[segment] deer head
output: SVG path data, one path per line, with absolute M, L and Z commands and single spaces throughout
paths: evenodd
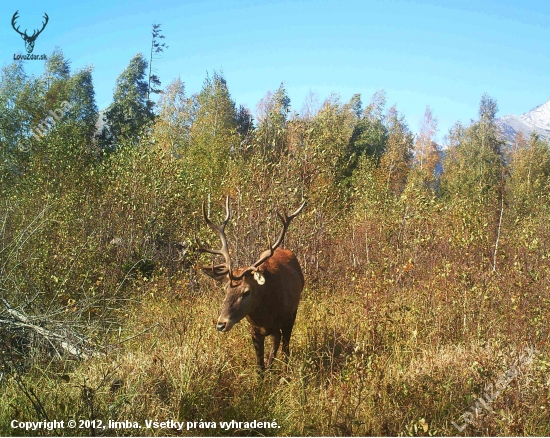
M 27 35 L 27 31 L 21 32 L 17 26 L 16 28 L 16 21 L 19 17 L 18 16 L 18 11 L 17 11 L 13 16 L 11 21 L 13 29 L 18 33 L 19 33 L 25 42 L 25 45 L 27 53 L 30 54 L 33 52 L 35 42 L 37 38 L 47 25 L 49 18 L 45 12 L 44 16 L 45 20 L 42 24 L 44 24 L 40 30 L 35 30 L 31 36 Z
M 233 325 L 249 314 L 264 298 L 262 298 L 271 287 L 269 279 L 264 276 L 263 264 L 274 255 L 275 251 L 281 244 L 292 219 L 298 215 L 303 209 L 305 202 L 291 215 L 277 213 L 282 224 L 282 228 L 273 246 L 269 241 L 269 248 L 261 254 L 258 260 L 251 265 L 244 268 L 232 269 L 230 256 L 225 231 L 225 227 L 230 219 L 229 196 L 226 197 L 226 217 L 220 226 L 215 225 L 207 216 L 204 203 L 202 209 L 204 219 L 208 226 L 218 234 L 222 244 L 220 249 L 214 249 L 203 247 L 198 241 L 199 251 L 223 256 L 226 262 L 221 264 L 201 267 L 204 273 L 218 281 L 225 283 L 226 296 L 217 326 L 218 331 L 228 332 Z

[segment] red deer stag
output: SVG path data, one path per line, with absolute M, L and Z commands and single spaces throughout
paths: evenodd
M 225 282 L 225 298 L 216 327 L 218 331 L 227 332 L 245 316 L 249 323 L 258 364 L 261 370 L 265 370 L 264 357 L 264 343 L 266 335 L 273 338 L 273 347 L 268 357 L 267 368 L 271 366 L 279 347 L 282 335 L 282 352 L 287 357 L 289 353 L 289 343 L 304 283 L 304 277 L 298 261 L 293 252 L 279 247 L 291 222 L 303 209 L 305 202 L 290 216 L 277 213 L 282 223 L 282 229 L 275 243 L 267 250 L 263 252 L 255 263 L 246 268 L 232 269 L 225 230 L 230 217 L 229 196 L 226 197 L 226 216 L 221 226 L 215 225 L 207 216 L 203 202 L 202 210 L 206 224 L 219 235 L 222 245 L 219 250 L 202 247 L 199 242 L 199 250 L 224 257 L 226 263 L 200 267 L 205 273 L 219 282 Z

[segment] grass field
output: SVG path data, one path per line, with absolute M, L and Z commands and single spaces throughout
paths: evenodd
M 143 429 L 124 428 L 120 429 L 56 429 L 59 435 L 308 435 L 394 435 L 415 436 L 460 434 L 475 435 L 546 435 L 550 434 L 548 349 L 533 332 L 530 344 L 520 329 L 534 311 L 521 296 L 516 300 L 496 294 L 501 286 L 497 277 L 488 279 L 484 288 L 454 289 L 440 271 L 431 274 L 426 284 L 413 284 L 405 277 L 400 284 L 384 284 L 384 279 L 354 278 L 334 286 L 305 287 L 291 343 L 291 355 L 288 365 L 278 361 L 263 377 L 256 370 L 254 352 L 245 320 L 226 335 L 216 332 L 214 325 L 223 295 L 211 279 L 201 278 L 201 289 L 190 294 L 184 282 L 169 283 L 165 278 L 139 282 L 141 301 L 124 316 L 124 329 L 111 337 L 114 348 L 103 355 L 83 362 L 38 361 L 25 374 L 5 373 L 0 398 L 0 433 L 7 435 L 52 435 L 46 431 L 25 432 L 9 427 L 11 420 L 30 421 L 41 410 L 51 420 L 102 420 L 105 426 L 109 420 L 137 422 Z M 222 422 L 276 421 L 278 428 L 220 428 Z M 184 430 L 146 428 L 146 421 L 185 421 Z M 488 393 L 486 387 L 500 380 L 501 391 Z M 506 379 L 501 379 L 509 369 L 518 369 Z M 539 350 L 534 353 L 526 353 L 527 346 Z M 406 273 L 412 277 L 418 266 Z M 188 431 L 187 421 L 194 422 Z

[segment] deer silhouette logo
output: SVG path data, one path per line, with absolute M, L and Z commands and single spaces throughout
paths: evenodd
M 29 36 L 26 30 L 22 33 L 19 29 L 20 26 L 16 27 L 16 21 L 19 17 L 18 16 L 18 11 L 13 15 L 11 22 L 13 29 L 18 33 L 19 33 L 25 42 L 25 47 L 28 54 L 31 54 L 33 51 L 35 42 L 37 38 L 40 34 L 45 28 L 48 22 L 49 18 L 47 14 L 45 13 L 43 18 L 46 20 L 42 23 L 42 29 L 38 30 L 34 30 L 33 34 Z

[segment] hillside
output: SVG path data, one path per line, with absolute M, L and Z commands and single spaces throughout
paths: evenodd
M 512 115 L 507 115 L 502 117 L 497 120 L 497 124 L 501 134 L 506 143 L 510 145 L 514 144 L 516 135 L 520 132 L 527 138 L 534 132 L 538 134 L 545 140 L 550 139 L 550 100 L 545 103 L 536 107 L 520 116 Z

